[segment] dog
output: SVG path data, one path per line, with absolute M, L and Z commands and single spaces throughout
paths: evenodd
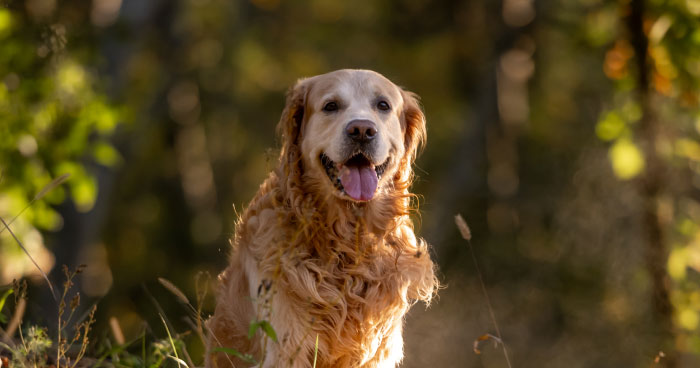
M 403 358 L 402 321 L 410 307 L 417 301 L 429 302 L 436 292 L 438 284 L 428 245 L 414 235 L 411 214 L 415 197 L 409 190 L 413 179 L 412 165 L 426 137 L 425 119 L 416 95 L 397 86 L 380 74 L 372 71 L 344 69 L 300 80 L 289 90 L 278 128 L 282 143 L 278 165 L 269 175 L 236 223 L 229 266 L 219 277 L 216 310 L 207 323 L 209 332 L 206 363 L 208 367 L 333 367 L 395 367 Z

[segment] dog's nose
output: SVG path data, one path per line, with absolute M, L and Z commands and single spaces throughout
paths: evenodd
M 346 128 L 346 133 L 349 138 L 356 142 L 361 143 L 365 143 L 371 141 L 375 137 L 377 133 L 376 126 L 372 121 L 368 120 L 361 119 L 357 119 L 351 121 Z

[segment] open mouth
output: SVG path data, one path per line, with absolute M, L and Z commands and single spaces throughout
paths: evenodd
M 389 159 L 380 165 L 376 166 L 362 153 L 357 153 L 341 164 L 337 164 L 324 154 L 322 153 L 320 157 L 321 162 L 329 178 L 335 187 L 342 193 L 358 201 L 369 201 L 374 197 L 378 183 L 389 163 Z

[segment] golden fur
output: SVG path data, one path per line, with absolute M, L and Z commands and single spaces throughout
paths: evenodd
M 415 237 L 409 214 L 413 197 L 409 190 L 413 176 L 411 167 L 419 147 L 425 139 L 425 119 L 414 94 L 401 89 L 377 73 L 364 70 L 342 70 L 298 81 L 290 91 L 278 128 L 282 141 L 279 164 L 261 186 L 255 197 L 237 222 L 230 265 L 221 275 L 215 314 L 208 322 L 210 334 L 206 366 L 243 367 L 250 365 L 232 356 L 210 351 L 221 346 L 252 354 L 260 367 L 312 367 L 317 336 L 319 358 L 315 367 L 395 367 L 403 357 L 402 325 L 404 317 L 411 305 L 417 301 L 429 302 L 438 285 L 426 242 Z M 381 143 L 377 143 L 379 155 L 388 160 L 386 174 L 381 177 L 374 198 L 365 202 L 349 200 L 334 189 L 318 161 L 318 147 L 333 152 L 339 129 L 323 127 L 341 126 L 350 118 L 360 116 L 377 121 Z M 384 95 L 394 108 L 389 114 L 362 107 L 371 94 Z M 323 114 L 321 103 L 330 95 L 347 102 L 349 108 L 337 114 Z M 247 339 L 251 321 L 268 321 L 277 333 L 275 342 L 259 329 L 254 339 Z

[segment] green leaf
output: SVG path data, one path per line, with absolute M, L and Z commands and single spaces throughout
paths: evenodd
M 277 337 L 276 333 L 274 329 L 268 321 L 263 320 L 259 322 L 261 327 L 267 336 L 271 338 L 273 341 L 277 342 Z
M 253 320 L 250 325 L 249 328 L 248 335 L 248 339 L 252 339 L 254 336 L 257 330 L 260 326 L 260 322 L 258 321 Z
M 700 45 L 700 29 L 697 29 L 692 35 L 692 40 L 695 44 Z
M 91 210 L 95 202 L 97 194 L 97 184 L 95 179 L 89 176 L 85 176 L 79 179 L 76 176 L 76 180 L 72 182 L 71 191 L 72 196 L 77 208 L 81 212 L 87 212 Z
M 676 141 L 675 146 L 675 150 L 678 155 L 696 161 L 700 161 L 700 144 L 692 139 L 685 138 L 681 138 Z
M 620 137 L 627 129 L 625 122 L 622 118 L 618 113 L 613 111 L 606 114 L 597 124 L 595 130 L 596 130 L 596 134 L 601 140 L 606 141 L 611 141 Z
M 277 342 L 277 337 L 276 333 L 274 329 L 269 322 L 265 320 L 258 321 L 254 321 L 251 322 L 248 333 L 248 338 L 251 339 L 253 338 L 258 328 L 261 328 L 267 336 L 271 338 L 273 341 Z
M 695 331 L 700 323 L 700 318 L 697 311 L 690 308 L 682 308 L 678 313 L 678 322 L 680 326 L 689 331 Z
M 616 176 L 621 179 L 626 180 L 633 178 L 643 171 L 645 164 L 645 160 L 641 151 L 631 140 L 624 138 L 617 140 L 615 144 L 609 149 L 609 157 L 611 161 L 613 170 Z
M 0 9 L 0 37 L 3 37 L 8 34 L 11 29 L 12 25 L 12 18 L 9 10 L 5 9 Z
M 3 295 L 0 299 L 0 322 L 2 323 L 6 323 L 7 321 L 7 317 L 3 314 L 1 313 L 7 299 L 13 292 L 13 289 L 8 289 Z
M 253 357 L 253 356 L 249 354 L 245 354 L 241 353 L 234 349 L 232 348 L 218 347 L 213 349 L 214 352 L 222 352 L 227 354 L 232 355 L 242 360 L 247 363 L 252 364 L 257 364 L 257 362 Z
M 97 162 L 105 166 L 113 166 L 121 161 L 121 156 L 117 150 L 112 146 L 107 143 L 103 142 L 97 142 L 93 147 L 93 156 Z
M 101 100 L 97 100 L 88 107 L 86 113 L 90 115 L 90 119 L 94 121 L 97 131 L 102 134 L 112 133 L 118 123 L 119 118 L 117 110 L 112 108 Z
M 677 248 L 672 250 L 671 251 L 667 261 L 667 265 L 668 271 L 671 277 L 675 280 L 682 280 L 686 278 L 687 261 L 689 257 L 688 250 L 685 248 Z

